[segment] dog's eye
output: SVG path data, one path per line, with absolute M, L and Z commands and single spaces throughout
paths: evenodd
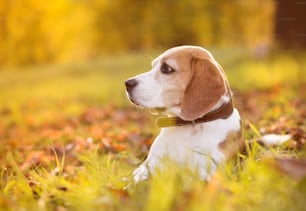
M 171 67 L 165 63 L 163 63 L 160 70 L 161 70 L 161 72 L 165 74 L 169 74 L 175 72 L 175 70 Z

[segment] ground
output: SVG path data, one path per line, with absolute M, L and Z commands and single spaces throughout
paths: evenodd
M 0 158 L 1 164 L 0 179 L 0 210 L 164 210 L 268 210 L 305 210 L 306 179 L 299 175 L 299 170 L 305 168 L 305 119 L 306 115 L 305 106 L 306 72 L 305 53 L 273 53 L 267 58 L 257 58 L 241 49 L 229 52 L 225 49 L 214 49 L 213 53 L 226 72 L 234 93 L 235 104 L 243 118 L 244 135 L 247 145 L 246 154 L 240 154 L 217 173 L 210 183 L 198 180 L 196 176 L 171 164 L 169 170 L 145 182 L 135 186 L 131 181 L 131 172 L 145 157 L 151 144 L 158 132 L 155 122 L 156 117 L 149 112 L 132 106 L 125 97 L 124 80 L 133 75 L 149 70 L 151 57 L 138 54 L 107 56 L 100 60 L 83 64 L 68 64 L 34 67 L 12 68 L 0 71 L 0 93 Z M 281 146 L 271 148 L 263 145 L 259 142 L 261 135 L 266 133 L 289 134 L 293 137 L 290 141 Z M 159 55 L 152 52 L 152 57 Z

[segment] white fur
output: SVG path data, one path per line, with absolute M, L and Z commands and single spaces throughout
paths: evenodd
M 145 73 L 139 75 L 134 77 L 140 82 L 130 95 L 130 98 L 133 98 L 137 103 L 140 106 L 148 108 L 171 108 L 179 103 L 175 101 L 169 102 L 165 101 L 165 98 L 167 98 L 167 95 L 175 94 L 183 89 L 183 87 L 178 87 L 176 83 L 172 83 L 168 81 L 164 81 L 163 79 L 158 80 L 156 76 L 161 66 L 161 62 L 157 61 L 151 70 Z
M 154 174 L 154 169 L 163 167 L 162 166 L 161 160 L 166 157 L 180 164 L 183 164 L 198 170 L 200 177 L 204 180 L 209 180 L 211 176 L 217 169 L 218 165 L 222 164 L 225 160 L 224 154 L 219 150 L 218 146 L 226 137 L 229 131 L 240 131 L 240 117 L 238 111 L 235 109 L 232 115 L 225 120 L 221 119 L 201 124 L 176 127 L 163 128 L 158 136 L 153 143 L 147 158 L 133 173 L 134 179 L 136 183 L 149 177 L 149 171 Z
M 219 148 L 219 144 L 225 140 L 229 132 L 240 131 L 240 117 L 238 112 L 235 108 L 234 111 L 227 119 L 220 119 L 200 124 L 163 128 L 151 147 L 150 151 L 147 158 L 133 173 L 135 183 L 147 179 L 150 174 L 154 174 L 155 169 L 163 167 L 161 159 L 168 158 L 176 162 L 181 165 L 187 165 L 192 168 L 197 170 L 201 178 L 205 180 L 209 180 L 212 174 L 216 171 L 217 167 L 225 161 L 225 156 Z M 148 72 L 139 75 L 133 78 L 137 80 L 137 86 L 132 89 L 128 94 L 130 99 L 139 106 L 147 108 L 165 108 L 168 115 L 181 117 L 181 112 L 180 108 L 182 97 L 182 93 L 187 85 L 186 81 L 172 74 L 164 75 L 160 73 L 160 69 L 162 62 L 166 62 L 170 66 L 176 69 L 180 69 L 180 62 L 170 57 L 167 61 L 162 60 L 172 53 L 187 48 L 201 49 L 209 58 L 213 59 L 213 56 L 206 50 L 200 47 L 184 46 L 170 49 L 152 61 L 152 69 Z M 225 93 L 215 105 L 210 110 L 218 109 L 222 104 L 229 102 L 230 98 L 229 93 Z

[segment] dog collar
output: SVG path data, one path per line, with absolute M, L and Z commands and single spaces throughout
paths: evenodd
M 208 122 L 219 119 L 225 119 L 229 117 L 232 113 L 234 108 L 233 109 L 233 104 L 231 100 L 229 103 L 224 104 L 219 108 L 210 112 L 199 118 L 192 121 L 190 121 L 184 120 L 178 117 L 163 117 L 158 119 L 156 123 L 159 128 L 169 127 L 182 126 L 189 125 L 193 125 L 201 123 Z

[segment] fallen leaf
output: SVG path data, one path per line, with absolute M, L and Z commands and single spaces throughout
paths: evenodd
M 306 177 L 306 160 L 304 159 L 296 159 L 288 157 L 272 157 L 274 158 L 268 157 L 270 158 L 264 158 L 263 161 L 269 165 L 273 167 L 284 174 L 294 179 L 299 180 L 300 180 Z
M 269 146 L 277 146 L 281 145 L 286 142 L 290 140 L 291 139 L 291 135 L 283 135 L 271 134 L 267 134 L 265 135 L 260 138 L 260 142 L 261 142 L 266 145 Z

